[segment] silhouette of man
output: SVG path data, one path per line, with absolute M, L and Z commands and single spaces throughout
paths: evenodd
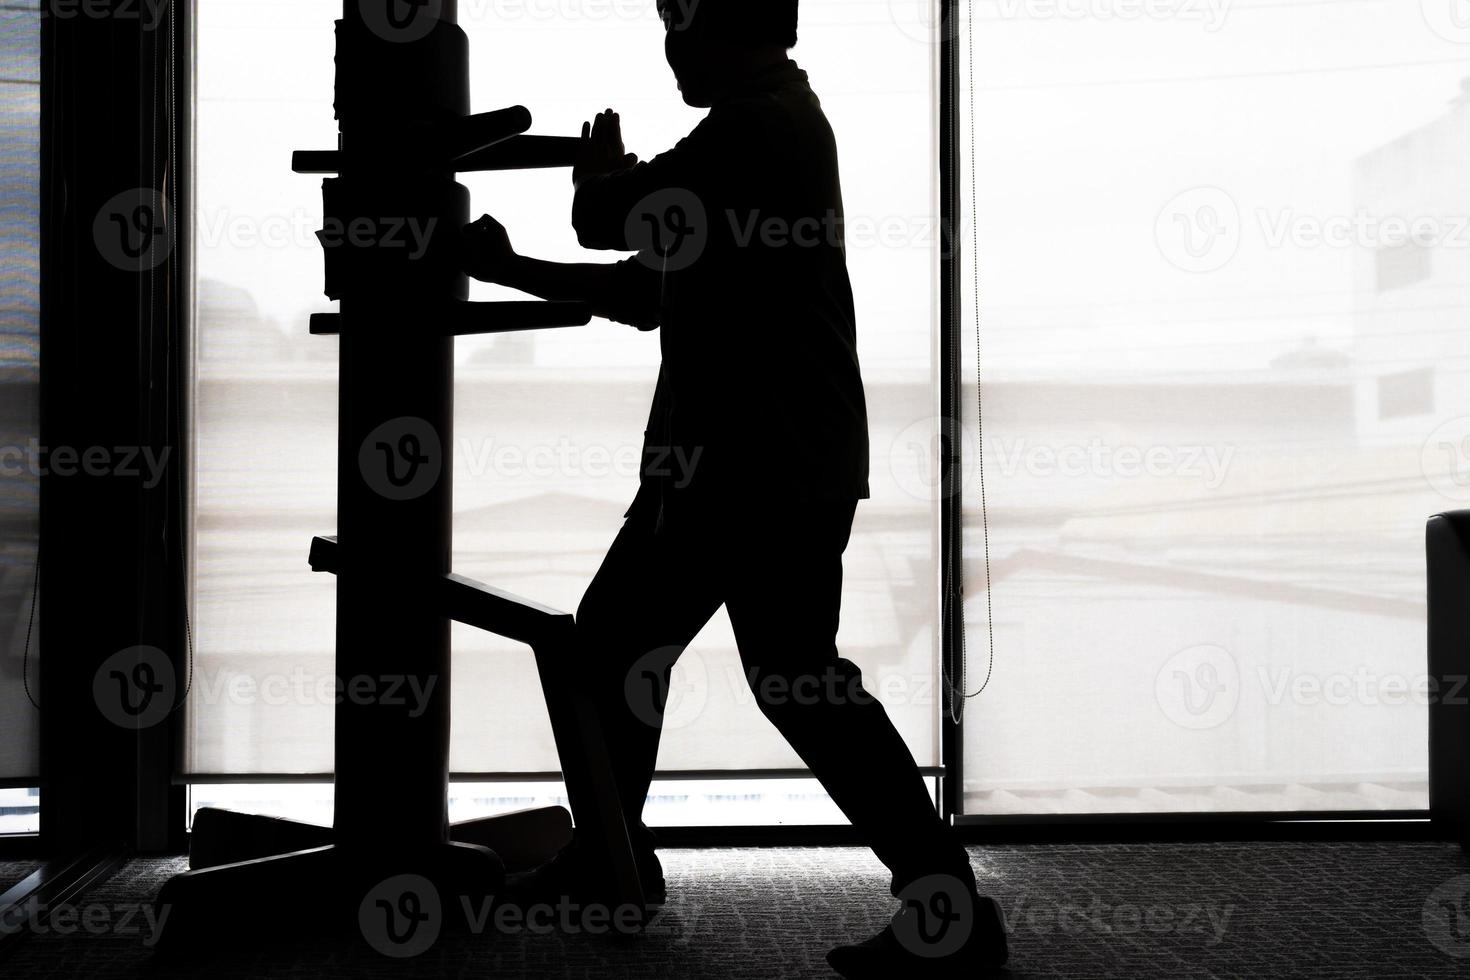
M 551 299 L 585 301 L 601 316 L 660 333 L 662 363 L 645 437 L 640 488 L 576 615 L 586 657 L 584 681 L 598 698 L 644 886 L 653 903 L 663 902 L 663 873 L 640 813 L 653 777 L 672 663 L 722 604 L 726 607 L 756 701 L 892 873 L 892 890 L 905 906 L 878 937 L 828 953 L 831 965 L 845 976 L 958 975 L 1005 962 L 1005 938 L 994 903 L 978 895 L 966 852 L 934 810 L 925 781 L 881 704 L 864 691 L 859 670 L 836 649 L 844 551 L 858 500 L 869 496 L 866 407 L 855 343 L 855 313 L 841 236 L 843 210 L 834 137 L 805 73 L 787 57 L 796 40 L 796 0 L 660 0 L 667 57 L 686 104 L 709 109 L 707 117 L 672 149 L 645 163 L 624 151 L 618 115 L 610 109 L 585 126 L 571 219 L 582 246 L 638 253 L 616 264 L 558 264 L 516 255 L 503 228 L 487 215 L 466 229 L 466 268 L 473 276 Z M 598 859 L 576 843 L 524 885 L 541 895 L 592 895 Z

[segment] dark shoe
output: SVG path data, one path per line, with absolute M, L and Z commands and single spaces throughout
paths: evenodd
M 840 975 L 851 980 L 906 977 L 965 978 L 972 980 L 1004 965 L 1009 955 L 1001 910 L 992 898 L 975 895 L 956 903 L 931 904 L 927 909 L 922 903 L 909 902 L 880 933 L 862 943 L 834 948 L 827 955 L 827 963 Z
M 574 837 L 573 841 L 549 861 L 530 871 L 508 876 L 504 898 L 508 903 L 520 905 L 541 904 L 556 904 L 563 899 L 572 904 L 585 906 L 606 903 L 610 873 L 603 858 L 595 857 Z M 652 849 L 634 855 L 646 904 L 650 907 L 666 903 L 666 886 L 661 863 Z

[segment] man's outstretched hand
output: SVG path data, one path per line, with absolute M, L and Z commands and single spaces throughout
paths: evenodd
M 636 154 L 626 152 L 621 135 L 619 115 L 611 109 L 598 114 L 592 122 L 583 124 L 581 142 L 572 174 L 574 184 L 579 186 L 586 177 L 603 175 L 631 168 L 639 162 Z
M 510 266 L 517 256 L 511 244 L 505 227 L 486 213 L 478 220 L 465 226 L 461 231 L 462 254 L 462 265 L 466 273 L 478 280 L 495 283 L 503 283 Z

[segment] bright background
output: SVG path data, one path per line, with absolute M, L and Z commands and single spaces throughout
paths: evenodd
M 965 715 L 965 802 L 971 813 L 1388 809 L 1426 807 L 1426 706 L 1423 530 L 1426 517 L 1470 502 L 1470 182 L 1470 7 L 1461 0 L 1247 0 L 1126 5 L 1079 0 L 1050 5 L 1000 1 L 974 4 L 973 86 L 963 114 L 974 111 L 978 286 L 995 653 L 994 679 Z M 983 531 L 976 465 L 974 295 L 965 349 L 970 372 L 967 570 L 970 692 L 979 687 L 987 666 Z
M 333 581 L 308 572 L 305 559 L 310 537 L 334 530 L 335 341 L 306 335 L 308 313 L 322 309 L 319 180 L 289 173 L 292 149 L 332 147 L 333 21 L 341 5 L 327 0 L 276 2 L 205 0 L 199 3 L 197 506 L 196 539 L 196 673 L 190 701 L 187 771 L 212 775 L 326 773 L 332 766 L 332 705 L 314 694 L 315 682 L 332 676 Z M 806 3 L 797 62 L 808 70 L 839 138 L 862 360 L 871 409 L 874 497 L 861 507 L 848 559 L 841 644 L 885 701 L 921 764 L 939 763 L 934 507 L 927 449 L 935 424 L 935 191 L 933 49 L 899 27 L 884 4 Z M 611 542 L 636 485 L 637 456 L 657 369 L 657 337 L 601 321 L 588 329 L 461 340 L 457 348 L 455 571 L 572 610 Z M 471 38 L 474 107 L 479 111 L 524 102 L 537 117 L 533 132 L 570 135 L 603 107 L 619 109 L 629 147 L 646 157 L 670 146 L 702 117 L 682 104 L 662 55 L 662 30 L 653 1 L 609 5 L 461 3 L 461 22 Z M 455 627 L 453 769 L 465 773 L 542 773 L 558 768 L 530 651 L 467 628 Z M 727 622 L 721 613 L 680 663 L 660 765 L 664 770 L 800 769 L 800 762 L 759 713 L 744 682 Z M 550 258 L 587 260 L 568 225 L 571 189 L 566 171 L 467 175 L 475 207 L 503 220 L 520 251 Z

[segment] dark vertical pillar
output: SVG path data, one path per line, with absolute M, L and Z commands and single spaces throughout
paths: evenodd
M 940 0 L 941 17 L 938 28 L 940 89 L 939 147 L 941 253 L 940 258 L 940 373 L 941 477 L 940 489 L 941 613 L 941 661 L 946 685 L 942 700 L 941 753 L 946 775 L 941 780 L 940 813 L 947 819 L 963 812 L 963 697 L 960 666 L 964 655 L 964 602 L 963 547 L 964 543 L 963 430 L 964 421 L 960 343 L 963 314 L 962 287 L 960 157 L 957 144 L 959 133 L 958 9 L 954 0 Z
M 341 176 L 326 183 L 328 293 L 341 299 L 338 491 L 337 671 L 342 689 L 336 713 L 335 829 L 342 847 L 417 849 L 447 842 L 450 653 L 449 622 L 431 601 L 428 588 L 450 570 L 452 497 L 453 341 L 444 334 L 441 309 L 468 296 L 468 282 L 452 259 L 452 244 L 468 216 L 468 196 L 428 141 L 429 126 L 468 114 L 468 41 L 455 24 L 454 3 L 405 4 L 394 0 L 347 0 L 338 32 L 337 107 L 341 133 Z
M 1428 665 L 1432 697 L 1428 712 L 1429 805 L 1433 822 L 1443 831 L 1470 848 L 1470 604 L 1466 597 L 1470 590 L 1470 512 L 1462 511 L 1439 514 L 1429 519 L 1426 530 Z
M 100 1 L 83 13 L 43 17 L 41 427 L 42 595 L 37 611 L 42 745 L 42 835 L 47 852 L 59 854 L 105 847 L 161 849 L 178 843 L 183 819 L 182 792 L 169 782 L 189 668 L 183 642 L 183 527 L 178 510 L 184 470 L 184 384 L 183 245 L 176 163 L 184 137 L 175 128 L 166 88 L 188 5 L 170 5 L 169 18 L 157 23 L 130 4 Z

